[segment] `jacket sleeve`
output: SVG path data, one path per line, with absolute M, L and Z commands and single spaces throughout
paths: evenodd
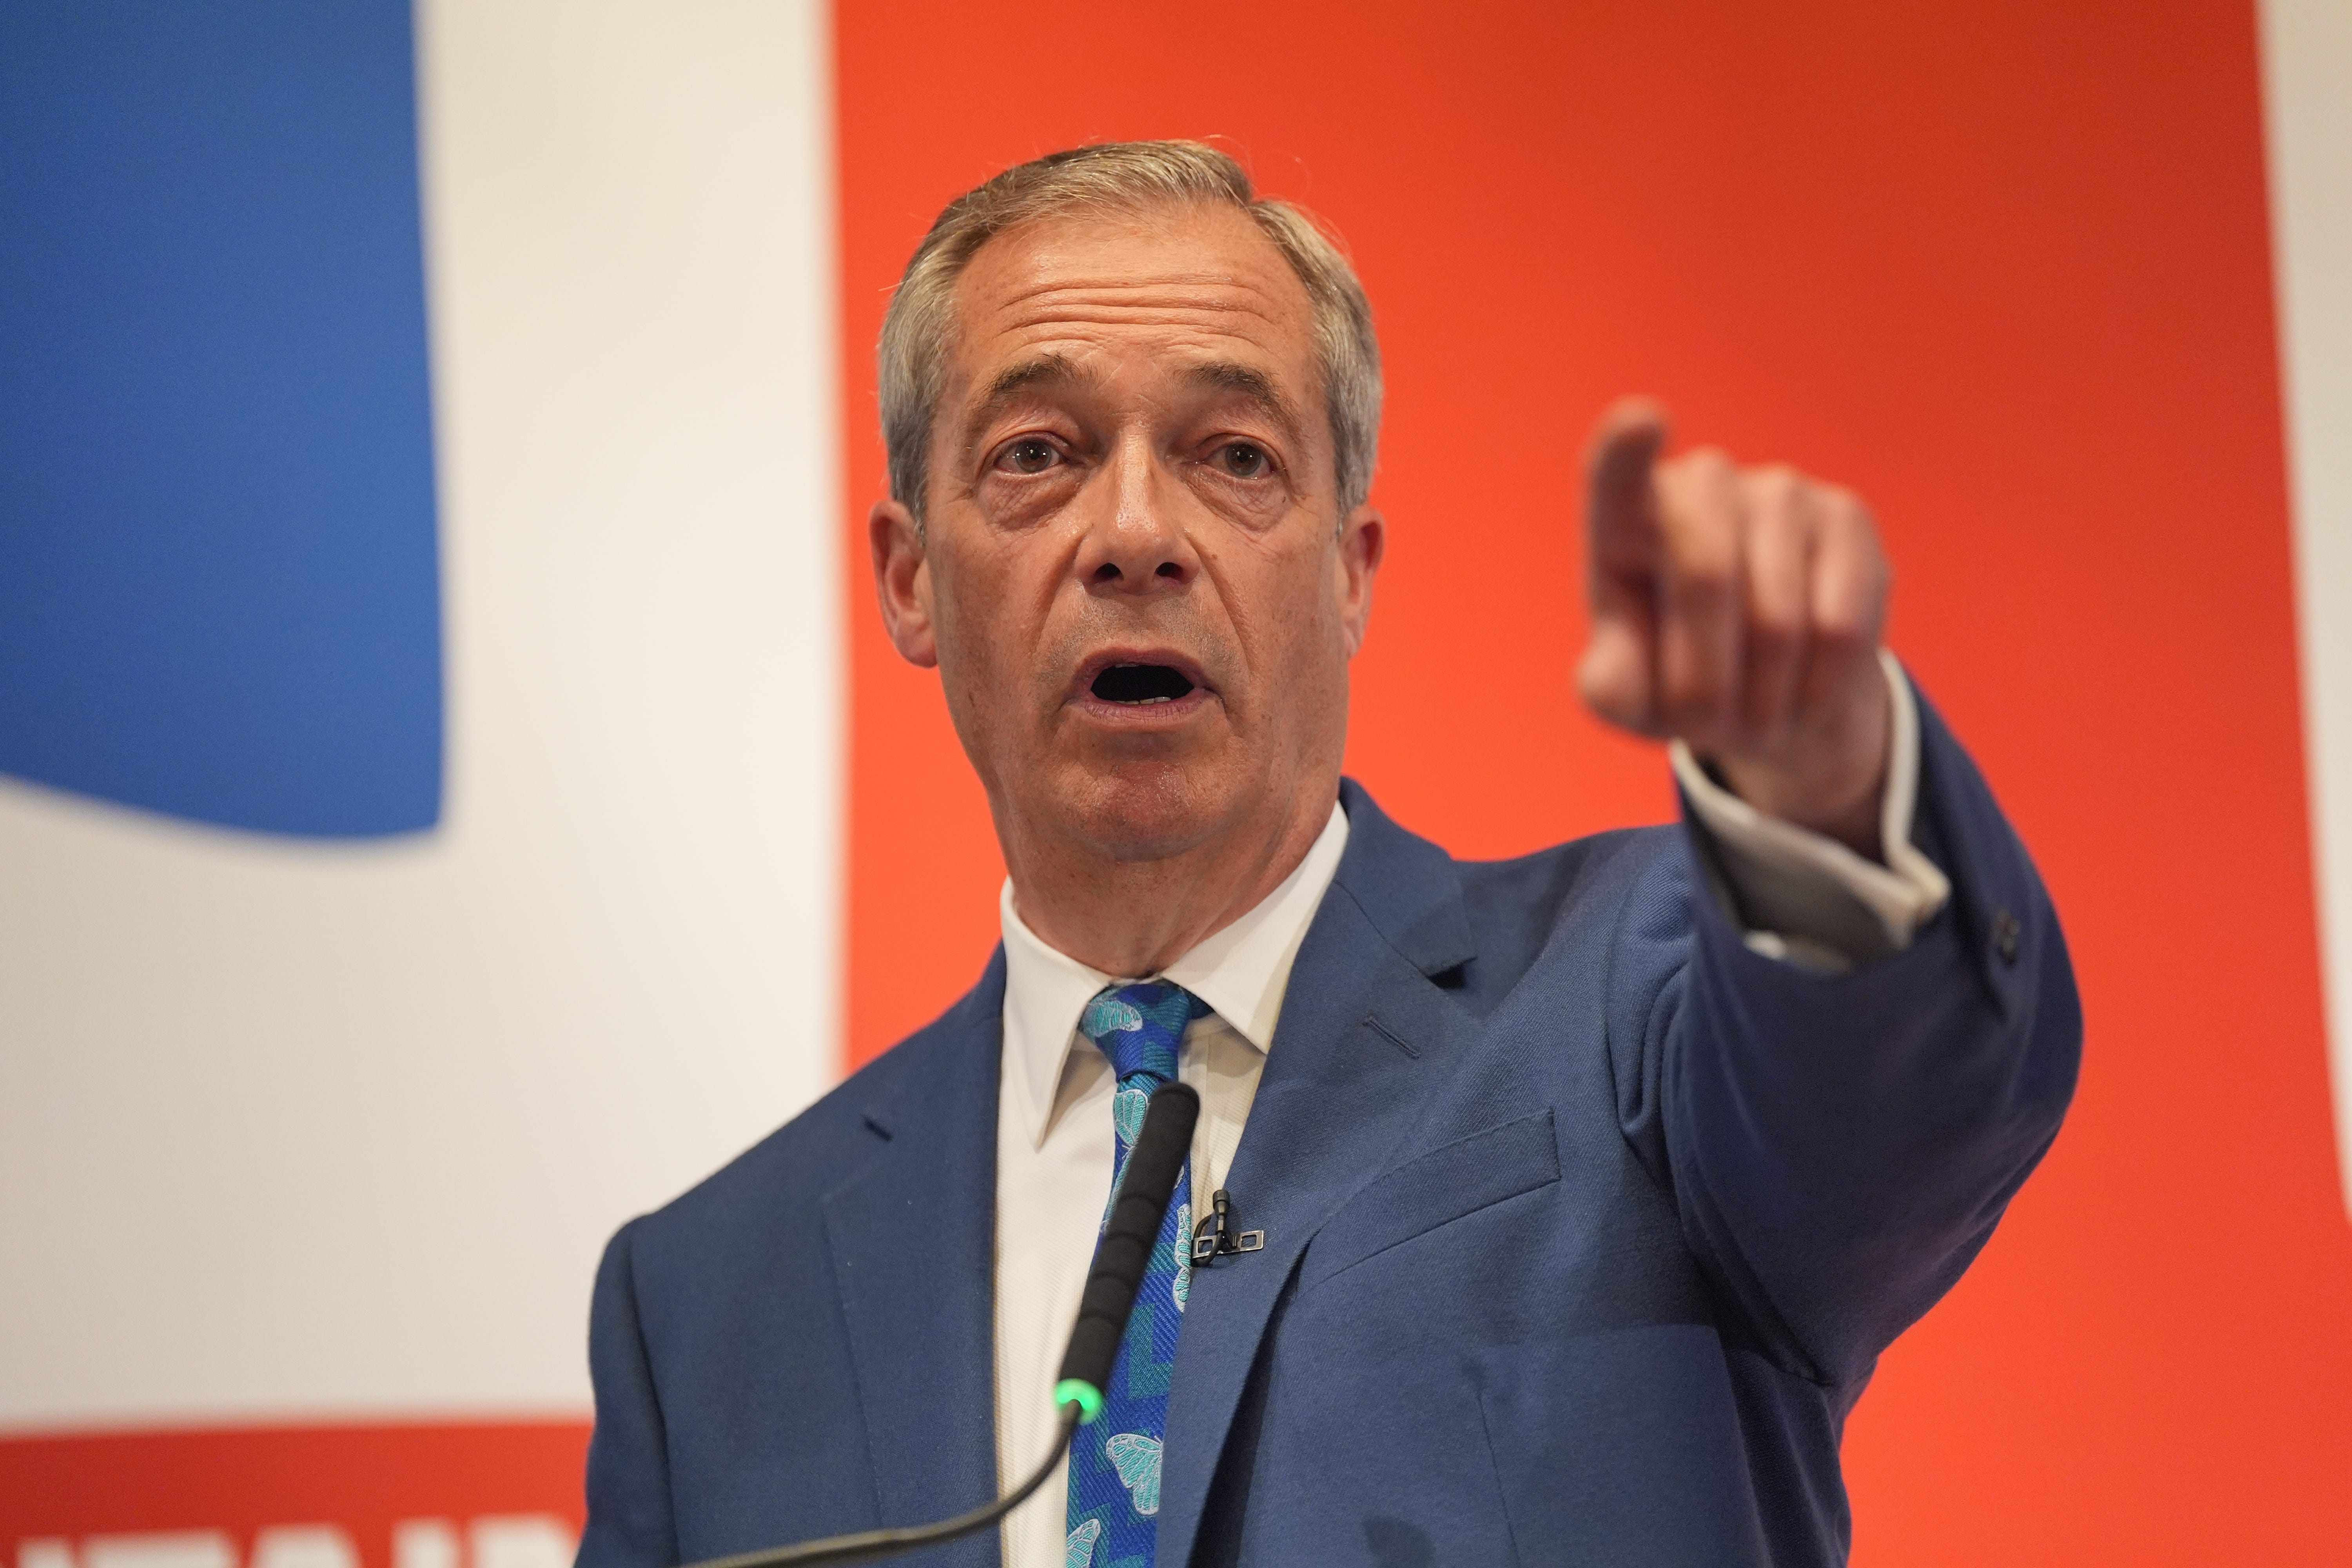
M 1612 946 L 1608 1026 L 1622 1127 L 1646 1164 L 1673 1192 L 1688 1245 L 1787 1370 L 1831 1385 L 1866 1378 L 1878 1354 L 1949 1289 L 1986 1241 L 2008 1202 L 2053 1142 L 2075 1082 L 2083 1029 L 2078 1000 L 2057 916 L 2024 850 L 1958 743 L 1921 700 L 1921 798 L 1914 841 L 1950 877 L 1953 897 L 1906 948 L 1838 975 L 1811 972 L 1754 951 L 1702 882 L 1693 843 L 1661 858 L 1629 898 Z
M 604 1252 L 594 1288 L 590 1322 L 590 1362 L 594 1397 L 594 1423 L 586 1471 L 587 1520 L 575 1568 L 667 1568 L 679 1561 L 670 1496 L 665 1427 L 640 1328 L 632 1253 L 633 1234 L 640 1222 L 633 1221 L 615 1235 Z

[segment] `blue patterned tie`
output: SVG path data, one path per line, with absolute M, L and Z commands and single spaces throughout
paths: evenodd
M 1191 1174 L 1188 1158 L 1113 1367 L 1101 1416 L 1078 1430 L 1073 1441 L 1068 1469 L 1066 1568 L 1152 1568 L 1170 1378 L 1190 1282 Z M 1205 1005 L 1171 983 L 1148 983 L 1107 988 L 1088 1003 L 1078 1027 L 1111 1061 L 1118 1081 L 1114 1101 L 1117 1173 L 1122 1173 L 1152 1091 L 1175 1079 L 1181 1039 L 1189 1021 L 1210 1011 Z

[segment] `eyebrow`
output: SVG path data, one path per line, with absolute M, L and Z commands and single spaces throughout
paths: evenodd
M 1254 367 L 1231 362 L 1213 362 L 1191 368 L 1186 374 L 1186 380 L 1241 395 L 1259 405 L 1291 440 L 1300 439 L 1301 425 L 1296 408 L 1267 374 Z
M 964 425 L 963 442 L 968 447 L 1005 405 L 1029 388 L 1048 384 L 1076 382 L 1085 378 L 1074 362 L 1058 353 L 1046 353 L 1016 363 L 997 373 L 974 405 Z
M 964 426 L 967 445 L 1010 403 L 1030 388 L 1060 383 L 1079 383 L 1090 378 L 1074 361 L 1059 353 L 1045 353 L 1009 365 L 992 377 Z M 1226 360 L 1193 365 L 1184 372 L 1184 379 L 1195 384 L 1240 395 L 1259 405 L 1290 440 L 1298 440 L 1302 427 L 1297 409 L 1268 374 L 1255 367 Z
M 977 417 L 985 418 L 1023 390 L 1044 383 L 1079 380 L 1083 376 L 1074 362 L 1058 353 L 1047 353 L 1019 362 L 1000 372 L 991 382 L 978 406 Z

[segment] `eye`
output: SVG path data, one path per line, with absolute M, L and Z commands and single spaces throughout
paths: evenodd
M 1265 477 L 1273 469 L 1273 459 L 1264 447 L 1249 441 L 1228 441 L 1218 447 L 1212 460 L 1222 472 L 1237 479 L 1254 479 Z
M 1060 459 L 1060 454 L 1051 443 L 1040 438 L 1022 438 L 1009 445 L 999 457 L 996 467 L 1019 474 L 1032 475 L 1043 472 L 1055 465 Z

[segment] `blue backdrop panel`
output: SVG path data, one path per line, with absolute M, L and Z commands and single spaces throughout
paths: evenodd
M 0 5 L 0 772 L 207 823 L 310 837 L 362 837 L 424 830 L 439 818 L 442 773 L 442 673 L 410 13 L 391 0 L 11 0 Z

